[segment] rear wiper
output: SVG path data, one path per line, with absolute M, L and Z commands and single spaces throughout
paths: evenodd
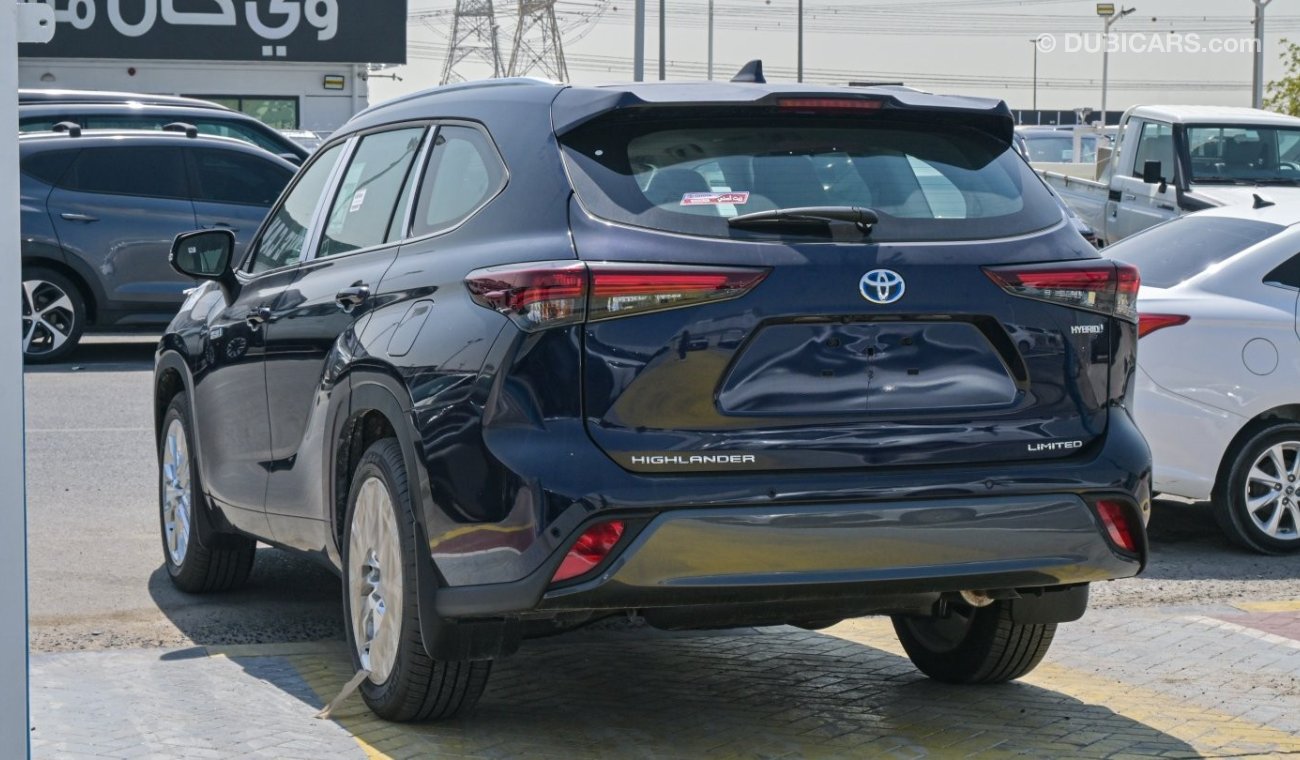
M 853 206 L 812 206 L 777 209 L 750 213 L 728 218 L 728 225 L 740 227 L 759 227 L 773 225 L 803 225 L 823 223 L 845 222 L 853 224 L 865 235 L 869 235 L 879 220 L 878 214 L 871 209 Z

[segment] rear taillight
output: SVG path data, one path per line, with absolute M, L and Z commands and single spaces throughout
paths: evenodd
M 476 303 L 508 315 L 525 330 L 543 329 L 583 321 L 597 321 L 736 298 L 748 292 L 766 277 L 768 270 L 744 268 L 602 262 L 588 264 L 568 262 L 557 262 L 489 268 L 473 271 L 466 279 L 466 286 Z
M 584 531 L 566 555 L 552 579 L 553 583 L 570 579 L 583 575 L 599 565 L 609 554 L 622 536 L 625 528 L 624 521 L 614 520 L 597 524 Z
M 1139 325 L 1138 334 L 1139 338 L 1144 337 L 1156 331 L 1166 328 L 1185 324 L 1190 320 L 1188 315 L 1140 313 L 1139 318 Z
M 1095 505 L 1098 514 L 1110 540 L 1118 547 L 1132 553 L 1138 553 L 1137 538 L 1129 517 L 1130 512 L 1123 502 L 1116 500 L 1098 500 Z
M 1082 263 L 1074 262 L 1054 264 L 986 268 L 985 272 L 993 281 L 1013 295 L 1055 303 L 1105 314 L 1130 321 L 1137 320 L 1136 303 L 1140 280 L 1137 269 L 1129 265 L 1108 261 Z

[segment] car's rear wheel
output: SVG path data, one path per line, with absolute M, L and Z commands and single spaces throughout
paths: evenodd
M 1049 648 L 1054 636 L 1056 624 L 1021 624 L 1012 621 L 1007 603 L 998 601 L 986 607 L 977 608 L 964 604 L 949 604 L 947 617 L 894 616 L 893 623 L 900 641 L 914 665 L 931 678 L 949 683 L 968 684 L 1002 683 L 1025 675 L 1038 665 Z
M 172 398 L 165 413 L 159 444 L 159 486 L 160 524 L 165 564 L 173 584 L 182 591 L 200 593 L 232 590 L 245 584 L 255 560 L 256 541 L 245 536 L 221 533 L 212 529 L 193 451 L 188 396 L 183 391 Z
M 1279 422 L 1261 428 L 1248 435 L 1229 454 L 1227 467 L 1214 496 L 1214 513 L 1221 527 L 1233 541 L 1248 549 L 1265 554 L 1281 554 L 1300 551 L 1300 424 Z
M 348 500 L 347 532 L 343 550 L 345 610 L 348 636 L 357 669 L 370 672 L 359 688 L 366 703 L 380 717 L 397 722 L 451 718 L 469 711 L 480 698 L 491 669 L 491 661 L 439 662 L 429 657 L 423 646 L 418 606 L 415 527 L 410 491 L 400 445 L 395 439 L 383 439 L 369 447 L 356 468 Z
M 76 348 L 85 326 L 86 314 L 85 304 L 77 287 L 61 274 L 44 268 L 32 267 L 23 269 L 22 294 L 22 346 L 25 360 L 32 363 L 53 362 L 62 360 Z

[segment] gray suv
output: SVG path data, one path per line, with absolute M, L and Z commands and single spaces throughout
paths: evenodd
M 296 169 L 290 162 L 239 140 L 198 135 L 195 130 L 172 132 L 82 132 L 75 128 L 67 132 L 25 135 L 20 138 L 23 293 L 23 348 L 27 361 L 58 361 L 71 353 L 86 328 L 159 329 L 170 321 L 194 281 L 177 274 L 167 263 L 173 237 L 196 227 L 231 230 L 240 242 L 250 238 Z

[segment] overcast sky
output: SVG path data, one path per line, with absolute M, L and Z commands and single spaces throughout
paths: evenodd
M 805 0 L 805 80 L 811 82 L 896 81 L 938 92 L 1003 97 L 1014 109 L 1031 106 L 1035 39 L 1042 38 L 1037 56 L 1039 108 L 1099 108 L 1101 100 L 1101 21 L 1091 0 Z M 1137 9 L 1112 27 L 1126 50 L 1111 54 L 1108 108 L 1115 111 L 1142 102 L 1250 105 L 1254 0 L 1139 0 L 1118 5 Z M 770 79 L 795 79 L 797 0 L 715 0 L 715 78 L 729 78 L 747 59 L 763 58 Z M 599 82 L 631 79 L 634 0 L 560 0 L 557 5 L 571 82 Z M 371 79 L 372 102 L 438 84 L 444 67 L 455 0 L 410 0 L 408 65 L 394 70 L 403 80 Z M 667 74 L 670 79 L 704 78 L 706 72 L 708 0 L 667 0 Z M 1267 8 L 1266 81 L 1281 74 L 1279 39 L 1289 36 L 1300 42 L 1300 0 L 1274 0 Z M 648 0 L 646 77 L 658 78 L 658 0 Z M 508 61 L 515 29 L 514 0 L 496 0 L 501 54 Z M 457 67 L 457 74 L 470 79 L 491 76 L 490 67 L 471 58 Z

